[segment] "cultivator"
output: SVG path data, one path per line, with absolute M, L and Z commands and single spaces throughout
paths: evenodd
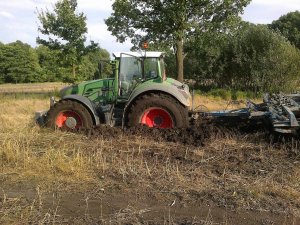
M 242 120 L 244 121 L 261 123 L 266 128 L 278 133 L 291 134 L 295 134 L 298 132 L 300 125 L 299 126 L 300 118 L 300 94 L 285 94 L 281 93 L 279 94 L 265 94 L 263 98 L 263 103 L 256 104 L 248 100 L 245 108 L 227 111 L 223 111 L 201 112 L 202 111 L 195 112 L 194 118 L 198 119 L 198 117 L 209 117 L 215 119 L 220 123 L 225 122 L 238 122 Z

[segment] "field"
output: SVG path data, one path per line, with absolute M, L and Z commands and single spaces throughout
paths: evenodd
M 52 82 L 54 83 L 41 83 L 21 84 L 4 84 L 0 85 L 0 92 L 1 94 L 18 93 L 46 93 L 55 91 L 60 89 L 65 86 L 65 84 L 57 82 Z
M 38 127 L 34 121 L 34 112 L 49 108 L 49 100 L 43 95 L 15 95 L 10 93 L 1 95 L 0 112 L 0 224 L 206 224 L 259 224 L 263 225 L 276 224 L 300 224 L 300 177 L 299 142 L 294 139 L 274 143 L 271 136 L 264 132 L 248 132 L 217 127 L 205 122 L 201 125 L 188 129 L 166 130 L 130 129 L 123 131 L 119 128 L 113 128 L 104 126 L 78 133 L 56 131 Z M 198 96 L 197 100 L 213 109 L 228 106 L 225 101 Z M 55 87 L 46 92 L 57 91 Z M 4 90 L 8 87 L 0 86 L 0 90 Z M 28 92 L 25 87 L 22 92 Z M 14 90 L 13 85 L 10 92 Z

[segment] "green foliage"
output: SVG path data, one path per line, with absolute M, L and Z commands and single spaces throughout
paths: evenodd
M 220 61 L 220 57 L 222 56 L 224 49 L 228 42 L 231 36 L 227 33 L 221 32 L 205 32 L 207 33 L 202 33 L 193 39 L 188 42 L 187 46 L 187 50 L 189 53 L 185 59 L 185 71 L 186 77 L 194 79 L 200 84 L 207 86 L 217 86 L 215 80 L 222 76 L 223 74 L 224 65 Z
M 229 100 L 232 99 L 231 91 L 230 90 L 222 89 L 213 89 L 211 90 L 206 94 L 214 97 L 220 97 L 225 100 Z
M 200 95 L 211 96 L 215 98 L 220 98 L 226 100 L 237 100 L 254 99 L 261 98 L 263 95 L 263 93 L 257 93 L 250 91 L 246 91 L 234 90 L 219 88 L 214 88 L 207 91 L 203 91 L 203 89 L 198 89 L 194 90 L 194 94 L 196 95 Z
M 33 49 L 30 45 L 18 41 L 10 44 L 4 44 L 0 43 L 0 83 L 17 83 L 40 82 L 52 82 L 57 81 L 72 82 L 75 80 L 70 78 L 71 68 L 65 68 L 64 64 L 60 59 L 61 50 L 50 50 L 48 47 L 41 45 Z M 78 75 L 77 77 L 78 81 L 93 79 L 98 72 L 99 75 L 98 66 L 98 62 L 101 60 L 109 60 L 109 53 L 104 49 L 98 47 L 87 54 L 83 59 L 78 66 Z M 105 65 L 103 73 L 107 74 L 112 73 L 111 68 Z
M 220 58 L 220 62 L 224 65 L 222 76 L 218 77 L 218 86 L 229 87 L 239 90 L 251 90 L 255 92 L 262 91 L 288 91 L 295 90 L 299 84 L 298 79 L 300 75 L 300 55 L 299 50 L 294 47 L 280 35 L 269 30 L 266 26 L 260 25 L 247 25 L 229 41 L 223 52 L 223 54 Z
M 231 91 L 231 96 L 233 100 L 239 100 L 246 99 L 247 97 L 247 93 L 242 91 Z
M 108 60 L 109 58 L 109 54 L 106 50 L 98 48 L 93 51 L 89 52 L 86 56 L 84 56 L 79 66 L 78 73 L 79 77 L 83 80 L 87 80 L 92 79 L 98 75 L 99 78 L 99 73 L 98 64 L 100 60 Z M 112 73 L 112 71 L 108 64 L 104 64 L 104 68 L 102 72 L 102 78 L 104 78 L 108 76 L 108 75 Z
M 276 30 L 274 31 L 278 31 L 285 37 L 293 44 L 299 49 L 300 49 L 300 12 L 298 11 L 294 11 L 296 12 L 291 12 L 287 14 L 282 16 L 277 20 L 273 21 L 272 24 L 269 25 L 270 28 Z
M 238 30 L 231 30 L 231 32 L 207 32 L 190 41 L 188 47 L 190 52 L 186 58 L 186 76 L 197 81 L 199 87 L 205 90 L 220 88 L 235 90 L 250 91 L 256 93 L 271 91 L 269 92 L 285 91 L 290 92 L 298 89 L 300 72 L 300 54 L 298 49 L 293 46 L 282 36 L 278 33 L 270 30 L 265 26 L 245 23 L 240 23 Z
M 85 34 L 87 33 L 86 16 L 82 13 L 77 13 L 77 0 L 58 0 L 55 4 L 53 12 L 46 10 L 44 11 L 42 10 L 38 12 L 38 18 L 40 21 L 41 25 L 38 30 L 43 34 L 45 38 L 39 37 L 37 39 L 37 43 L 46 46 L 52 50 L 58 50 L 61 62 L 65 64 L 65 67 L 71 68 L 70 73 L 72 72 L 73 76 L 72 80 L 80 80 L 76 75 L 76 71 L 78 68 L 78 66 L 85 55 L 90 51 L 91 51 L 99 46 L 93 42 L 91 42 L 91 45 L 86 47 L 84 43 L 85 43 L 86 39 Z
M 108 27 L 108 30 L 112 32 L 112 35 L 116 36 L 118 41 L 123 42 L 129 37 L 135 46 L 139 46 L 142 40 L 146 40 L 154 42 L 162 42 L 167 43 L 169 48 L 173 47 L 176 53 L 177 79 L 183 81 L 183 64 L 184 54 L 183 49 L 185 42 L 200 32 L 206 32 L 212 29 L 224 30 L 224 24 L 239 14 L 247 4 L 249 4 L 250 0 L 212 1 L 197 0 L 183 1 L 163 0 L 165 1 L 156 0 L 152 1 L 140 0 L 116 0 L 113 4 L 113 14 L 105 21 Z
M 62 67 L 60 59 L 60 51 L 58 50 L 50 50 L 48 47 L 41 45 L 36 48 L 37 55 L 38 53 L 39 63 L 41 67 L 41 73 L 43 77 L 43 81 L 53 82 L 56 81 L 61 81 L 64 76 L 64 70 Z
M 39 65 L 37 53 L 27 44 L 25 44 L 20 41 L 15 42 L 7 45 L 0 44 L 0 83 L 20 83 L 27 82 L 40 81 L 43 79 L 39 75 L 41 70 Z

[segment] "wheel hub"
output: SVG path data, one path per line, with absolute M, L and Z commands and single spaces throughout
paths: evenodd
M 77 122 L 75 118 L 73 117 L 68 117 L 65 122 L 65 124 L 68 128 L 73 129 L 77 126 Z
M 157 126 L 161 126 L 161 125 L 163 122 L 163 118 L 159 116 L 158 116 L 154 118 L 154 125 Z
M 60 128 L 64 128 L 75 129 L 79 128 L 83 126 L 83 121 L 79 114 L 76 112 L 69 110 L 67 110 L 59 113 L 56 118 L 56 122 L 55 122 L 57 127 Z
M 167 128 L 172 128 L 174 127 L 174 123 L 171 116 L 169 112 L 162 108 L 156 107 L 158 108 L 155 107 L 151 108 L 150 108 L 144 112 L 139 123 L 147 125 L 148 127 Z

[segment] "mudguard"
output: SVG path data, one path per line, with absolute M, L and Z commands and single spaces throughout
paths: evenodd
M 131 95 L 127 104 L 128 105 L 130 105 L 132 101 L 142 94 L 146 93 L 155 92 L 159 92 L 168 94 L 176 99 L 182 104 L 187 107 L 190 107 L 190 96 L 191 98 L 188 88 L 188 86 L 184 85 L 179 82 L 177 81 L 178 83 L 175 83 L 172 85 L 165 85 L 162 83 L 158 83 L 143 87 L 133 91 Z
M 62 98 L 62 99 L 67 100 L 72 100 L 76 101 L 80 103 L 86 107 L 90 113 L 95 124 L 95 125 L 99 125 L 100 123 L 100 121 L 99 116 L 98 116 L 94 106 L 93 107 L 93 103 L 87 98 L 83 96 L 77 95 L 67 95 Z

